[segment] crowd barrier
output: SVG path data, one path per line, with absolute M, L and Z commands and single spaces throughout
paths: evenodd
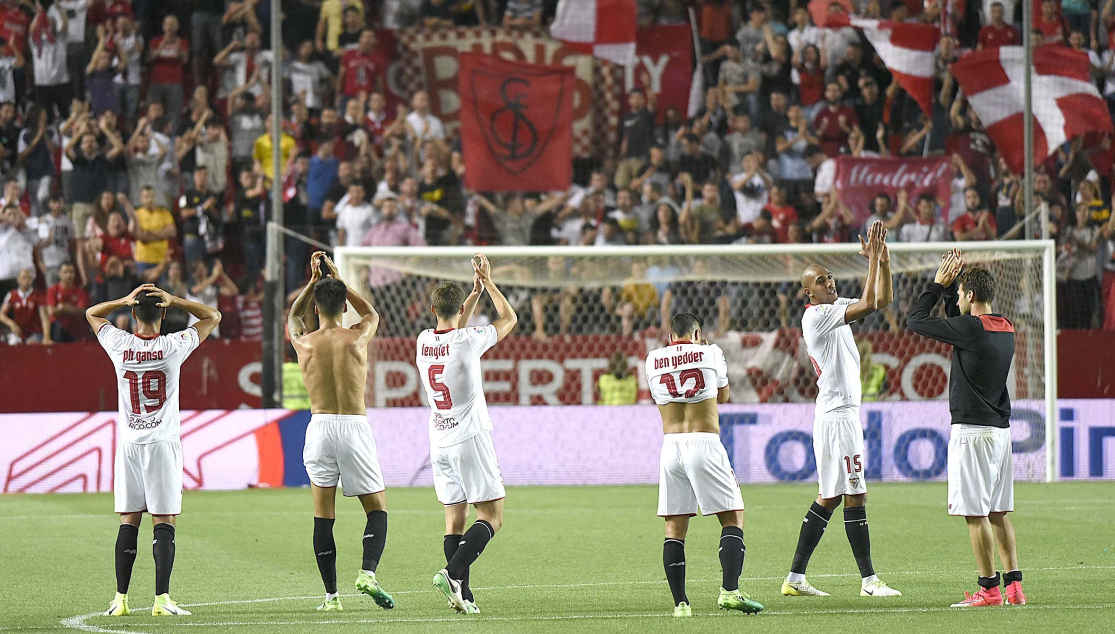
M 505 482 L 510 485 L 611 485 L 657 483 L 662 432 L 654 406 L 630 406 L 512 406 L 492 407 L 493 436 Z M 182 435 L 186 488 L 212 490 L 308 485 L 301 457 L 309 412 L 282 410 L 210 410 L 182 412 Z M 115 413 L 0 414 L 0 469 L 5 493 L 111 491 L 116 434 Z M 807 404 L 729 405 L 721 407 L 721 436 L 739 480 L 744 484 L 813 481 L 816 468 L 811 449 L 812 406 Z M 925 401 L 866 404 L 862 411 L 867 451 L 863 465 L 866 479 L 873 481 L 937 481 L 946 477 L 946 450 L 949 430 L 947 402 Z M 1059 402 L 1057 473 L 1062 479 L 1115 478 L 1115 400 L 1068 400 Z M 369 409 L 369 415 L 387 487 L 431 486 L 427 424 L 429 410 L 422 408 Z M 1045 427 L 1040 403 L 1017 402 L 1012 423 L 1015 475 L 1020 480 L 1042 480 L 1045 475 Z

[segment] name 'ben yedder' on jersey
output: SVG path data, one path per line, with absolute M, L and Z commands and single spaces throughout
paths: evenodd
M 862 390 L 860 379 L 860 358 L 852 331 L 846 320 L 847 308 L 859 300 L 848 298 L 837 298 L 833 304 L 812 304 L 806 307 L 802 320 L 802 331 L 810 359 L 818 376 L 818 392 L 816 410 L 817 415 L 860 407 Z
M 723 351 L 716 345 L 695 344 L 687 341 L 676 341 L 671 344 L 648 353 L 646 360 L 646 373 L 651 394 L 657 406 L 672 403 L 695 403 L 716 398 L 718 390 L 728 386 L 727 366 Z
M 446 447 L 460 443 L 485 430 L 493 429 L 483 390 L 483 378 L 480 358 L 498 342 L 498 333 L 494 324 L 481 327 L 471 327 L 446 331 L 426 330 L 418 336 L 416 363 L 431 408 L 430 425 L 431 444 L 436 447 Z
M 200 344 L 199 332 L 193 327 L 170 335 L 147 338 L 128 333 L 109 324 L 103 324 L 97 331 L 98 341 L 108 354 L 113 364 L 118 384 L 118 404 L 119 414 L 117 425 L 120 440 L 135 444 L 145 444 L 179 437 L 180 428 L 179 393 L 181 365 Z

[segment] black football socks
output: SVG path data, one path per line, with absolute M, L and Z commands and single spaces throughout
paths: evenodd
M 1014 582 L 1021 582 L 1023 577 L 1021 570 L 1012 570 L 1014 571 L 1009 571 L 1003 574 L 1002 581 L 1003 579 L 1003 585 L 1009 585 Z
M 872 564 L 869 531 L 865 507 L 844 507 L 844 518 L 846 533 L 855 559 L 862 578 L 872 577 L 875 573 Z
M 117 592 L 127 595 L 134 563 L 136 559 L 139 527 L 131 524 L 120 524 L 115 549 L 115 567 L 117 582 Z
M 156 596 L 169 593 L 170 576 L 172 572 L 175 554 L 175 527 L 168 523 L 161 523 L 154 526 L 153 554 L 156 574 L 155 592 Z
M 374 573 L 382 556 L 385 547 L 388 525 L 387 512 L 382 510 L 375 510 L 367 513 L 367 522 L 363 537 L 363 552 L 362 569 Z
M 333 595 L 337 593 L 336 553 L 333 531 L 334 519 L 314 517 L 313 545 L 319 571 L 327 593 Z
M 992 577 L 988 577 L 978 576 L 978 584 L 982 589 L 987 590 L 998 589 L 1000 585 L 1000 575 L 998 572 Z
M 456 552 L 464 535 L 452 534 L 444 535 L 443 546 L 445 557 L 447 564 L 451 561 Z M 474 596 L 469 586 L 469 569 L 466 568 L 460 581 L 462 597 L 467 601 L 474 601 Z
M 456 551 L 445 568 L 453 580 L 462 581 L 468 569 L 476 560 L 484 550 L 489 541 L 494 538 L 495 530 L 486 520 L 478 519 L 466 532 L 462 537 Z
M 739 527 L 729 526 L 723 528 L 719 544 L 719 556 L 722 568 L 722 588 L 729 591 L 738 590 L 738 582 L 742 572 L 745 556 L 744 531 Z
M 663 547 L 663 563 L 668 583 L 676 606 L 683 602 L 688 603 L 688 599 L 685 590 L 685 563 L 684 541 L 666 537 Z
M 810 559 L 826 529 L 833 512 L 814 501 L 809 510 L 808 510 L 801 527 L 798 541 L 791 568 L 791 573 L 804 575 Z

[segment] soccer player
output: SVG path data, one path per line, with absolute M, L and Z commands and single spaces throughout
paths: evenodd
M 434 576 L 433 583 L 447 598 L 450 606 L 460 614 L 480 613 L 469 585 L 469 569 L 501 527 L 505 490 L 490 434 L 492 424 L 485 401 L 480 360 L 483 354 L 508 335 L 518 323 L 515 311 L 491 278 L 491 266 L 485 256 L 478 254 L 473 258 L 474 288 L 466 299 L 463 288 L 452 282 L 440 283 L 432 293 L 432 310 L 437 320 L 437 329 L 420 332 L 417 341 L 416 364 L 431 407 L 430 424 L 431 455 L 435 492 L 445 511 L 446 530 L 443 544 L 447 565 Z M 484 327 L 465 328 L 481 295 L 486 289 L 499 316 L 494 322 Z M 478 519 L 468 530 L 464 530 L 469 504 L 473 505 Z
M 155 598 L 152 616 L 191 615 L 169 597 L 169 585 L 175 554 L 175 517 L 181 513 L 183 461 L 180 439 L 179 382 L 181 365 L 220 323 L 221 315 L 216 309 L 174 296 L 146 283 L 123 298 L 98 304 L 86 310 L 86 318 L 112 362 L 118 381 L 117 444 L 114 463 L 114 484 L 115 512 L 121 516 L 115 550 L 116 594 L 104 616 L 129 616 L 128 593 L 133 565 L 137 555 L 139 527 L 144 511 L 151 515 L 153 524 L 153 554 L 155 565 Z M 158 334 L 168 308 L 182 309 L 197 318 L 197 322 L 185 330 L 166 336 Z M 136 322 L 135 334 L 115 328 L 108 319 L 114 313 L 129 309 Z
M 743 523 L 744 506 L 738 483 L 719 435 L 718 403 L 727 403 L 730 394 L 725 357 L 721 349 L 703 341 L 701 322 L 693 313 L 679 313 L 671 318 L 670 345 L 650 352 L 646 359 L 646 373 L 651 392 L 662 419 L 664 437 L 661 455 L 658 515 L 665 519 L 665 539 L 663 547 L 663 564 L 675 605 L 674 617 L 692 617 L 691 605 L 685 591 L 685 561 L 684 543 L 690 519 L 700 509 L 704 515 L 716 515 L 722 527 L 719 549 L 722 572 L 722 582 L 718 602 L 720 609 L 734 609 L 750 614 L 762 611 L 764 607 L 739 590 L 738 584 L 745 558 Z
M 311 419 L 306 432 L 303 460 L 310 479 L 314 510 L 313 548 L 326 592 L 325 601 L 317 610 L 342 611 L 337 588 L 336 549 L 333 533 L 336 487 L 341 484 L 345 496 L 359 498 L 367 517 L 363 538 L 363 561 L 355 583 L 357 590 L 371 597 L 383 609 L 393 609 L 395 600 L 378 584 L 375 574 L 385 546 L 387 531 L 385 490 L 374 439 L 369 426 L 364 398 L 367 378 L 367 348 L 379 325 L 379 316 L 370 303 L 341 281 L 335 265 L 322 251 L 311 255 L 311 278 L 292 305 L 288 319 L 288 329 L 311 405 Z M 362 319 L 350 328 L 341 326 L 342 314 L 347 311 L 346 302 L 351 304 Z M 304 320 L 312 298 L 320 327 L 308 333 Z
M 933 282 L 911 308 L 906 325 L 916 333 L 954 346 L 949 390 L 952 430 L 948 451 L 948 514 L 965 517 L 979 573 L 979 590 L 951 607 L 1001 606 L 1000 576 L 995 567 L 996 544 L 1005 573 L 1002 577 L 1007 602 L 1018 606 L 1027 602 L 1022 589 L 1014 528 L 1007 514 L 1013 510 L 1013 463 L 1009 425 L 1011 405 L 1006 384 L 1014 352 L 1014 328 L 1010 321 L 992 311 L 995 281 L 986 268 L 974 267 L 961 274 L 963 259 L 959 249 L 946 254 Z M 930 318 L 930 311 L 944 297 L 946 318 Z
M 830 596 L 810 585 L 805 576 L 808 562 L 825 531 L 835 509 L 844 501 L 844 525 L 861 577 L 861 596 L 901 596 L 900 592 L 890 587 L 875 574 L 871 558 L 869 533 L 865 507 L 867 488 L 863 472 L 864 458 L 864 439 L 859 410 L 861 401 L 860 357 L 849 323 L 863 318 L 890 304 L 892 297 L 892 282 L 888 250 L 885 242 L 887 231 L 880 222 L 869 228 L 866 242 L 860 237 L 862 253 L 868 257 L 868 271 L 860 299 L 839 298 L 832 273 L 821 265 L 811 265 L 802 273 L 801 284 L 810 302 L 802 318 L 803 335 L 810 358 L 818 375 L 818 391 L 813 434 L 813 443 L 819 482 L 819 495 L 804 518 L 790 572 L 780 591 L 787 596 Z

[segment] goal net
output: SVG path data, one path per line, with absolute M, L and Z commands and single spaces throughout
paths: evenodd
M 692 312 L 701 319 L 707 339 L 725 350 L 731 387 L 731 403 L 721 407 L 721 436 L 742 482 L 812 480 L 816 471 L 810 443 L 817 378 L 801 336 L 801 318 L 806 302 L 798 280 L 805 266 L 818 263 L 832 271 L 841 297 L 859 297 L 867 266 L 856 244 L 669 247 L 491 247 L 483 249 L 493 265 L 493 277 L 517 312 L 519 323 L 514 334 L 484 356 L 485 393 L 489 404 L 556 407 L 597 405 L 602 399 L 600 376 L 632 374 L 646 426 L 659 420 L 650 402 L 643 364 L 647 352 L 665 344 L 671 314 Z M 986 266 L 997 282 L 993 308 L 1015 324 L 1016 352 L 1008 384 L 1013 403 L 1012 430 L 1016 479 L 1052 479 L 1054 388 L 1053 250 L 1051 242 L 997 242 L 954 244 L 890 244 L 894 297 L 892 305 L 851 326 L 860 349 L 864 398 L 861 413 L 867 449 L 863 471 L 867 479 L 919 480 L 944 478 L 949 427 L 948 388 L 952 348 L 912 333 L 904 324 L 912 304 L 931 282 L 944 252 L 955 245 L 963 249 L 967 264 Z M 414 362 L 414 339 L 422 330 L 436 326 L 428 298 L 435 284 L 448 280 L 472 287 L 471 247 L 409 248 L 338 248 L 336 255 L 341 276 L 367 295 L 381 315 L 381 325 L 369 355 L 368 404 L 384 408 L 427 406 Z M 491 302 L 484 298 L 469 325 L 482 325 L 496 318 Z

